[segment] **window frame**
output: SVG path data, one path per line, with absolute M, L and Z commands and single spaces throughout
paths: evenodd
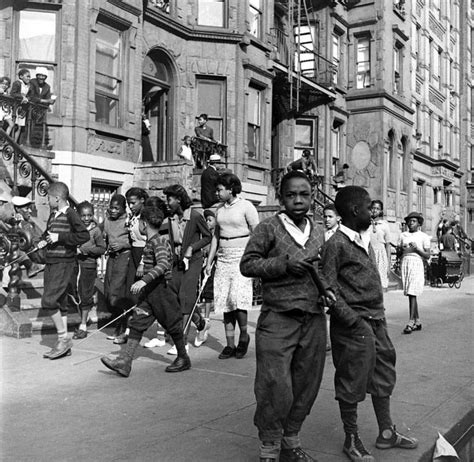
M 196 24 L 201 27 L 220 28 L 227 28 L 228 26 L 228 0 L 226 0 L 218 1 L 223 4 L 222 19 L 222 25 L 208 24 L 201 24 L 200 21 L 200 8 L 202 7 L 200 4 L 205 1 L 210 1 L 208 0 L 198 0 L 196 3 L 197 12 L 196 13 Z
M 30 70 L 31 78 L 35 78 L 34 70 L 39 66 L 45 66 L 48 70 L 52 69 L 54 75 L 53 79 L 48 75 L 46 82 L 51 86 L 51 92 L 59 97 L 61 93 L 59 87 L 59 82 L 62 80 L 60 74 L 61 70 L 58 64 L 60 55 L 60 48 L 62 40 L 61 27 L 62 22 L 61 13 L 61 5 L 55 4 L 33 5 L 29 8 L 27 3 L 25 7 L 14 5 L 14 58 L 12 61 L 14 64 L 14 69 L 12 73 L 12 82 L 18 79 L 18 71 L 23 68 Z M 20 31 L 20 20 L 21 12 L 51 13 L 55 15 L 55 32 L 54 61 L 20 59 L 20 39 L 19 35 Z M 53 115 L 58 115 L 60 105 L 58 99 L 55 104 L 50 106 Z
M 264 0 L 248 0 L 249 25 L 250 33 L 252 35 L 259 39 L 263 39 L 263 30 Z M 257 17 L 257 22 L 256 20 L 257 28 L 257 34 L 252 33 L 252 24 L 255 22 L 250 20 L 250 18 L 254 18 Z M 251 3 L 256 1 L 260 4 L 258 8 Z M 252 10 L 256 12 L 256 14 L 252 14 Z
M 296 160 L 300 158 L 303 150 L 308 149 L 313 156 L 317 165 L 319 164 L 318 159 L 318 126 L 318 117 L 302 117 L 294 119 L 294 132 L 293 155 L 293 159 Z M 311 145 L 296 144 L 296 129 L 297 125 L 302 125 L 311 126 Z
M 247 154 L 250 159 L 260 162 L 262 158 L 263 146 L 262 141 L 264 137 L 263 131 L 264 123 L 264 112 L 263 114 L 264 106 L 265 88 L 252 81 L 248 85 L 246 96 L 247 96 L 246 100 L 246 125 L 247 135 L 246 140 Z M 257 110 L 258 118 L 258 123 L 254 124 L 249 121 L 250 109 L 249 105 L 250 99 L 250 89 L 257 91 L 258 93 L 258 106 Z M 250 130 L 253 130 L 254 136 L 253 144 L 255 147 L 255 151 L 251 151 L 249 142 L 250 136 Z
M 124 125 L 124 112 L 126 80 L 126 73 L 124 69 L 127 60 L 126 51 L 126 44 L 128 28 L 126 24 L 113 20 L 107 16 L 99 14 L 96 21 L 95 28 L 95 38 L 94 45 L 95 57 L 94 82 L 94 96 L 95 108 L 94 119 L 96 123 L 114 128 L 122 128 Z M 119 33 L 120 43 L 120 51 L 119 76 L 108 75 L 97 71 L 97 60 L 98 28 L 99 24 L 115 31 Z M 107 98 L 107 97 L 117 102 L 116 120 L 114 124 L 101 120 L 97 120 L 97 94 Z M 104 91 L 97 90 L 97 76 L 98 74 L 117 81 L 119 88 L 117 97 Z
M 355 50 L 355 71 L 356 89 L 363 89 L 371 87 L 371 73 L 372 69 L 371 54 L 371 36 L 367 34 L 357 37 L 357 40 Z M 362 42 L 367 42 L 367 61 L 358 61 L 359 57 L 359 47 Z M 367 69 L 363 70 L 359 70 L 359 67 L 363 64 L 367 64 Z M 359 86 L 359 76 L 364 76 L 361 80 L 363 85 Z
M 227 78 L 216 77 L 205 75 L 197 75 L 195 83 L 197 101 L 196 103 L 197 107 L 196 114 L 206 113 L 208 116 L 208 123 L 214 121 L 219 121 L 220 123 L 221 130 L 218 137 L 214 130 L 214 139 L 222 144 L 226 144 L 227 140 L 226 138 L 227 130 L 226 124 L 227 118 Z M 220 86 L 221 86 L 221 99 L 220 103 L 221 115 L 212 114 L 208 109 L 199 107 L 199 85 L 201 82 L 209 84 L 209 82 L 214 82 Z

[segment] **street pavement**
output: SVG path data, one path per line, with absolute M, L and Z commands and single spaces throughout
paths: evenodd
M 103 355 L 119 353 L 120 347 L 107 340 L 105 332 L 98 333 L 73 349 L 72 356 L 53 361 L 41 357 L 55 343 L 55 335 L 36 334 L 27 339 L 0 338 L 1 368 L 0 461 L 27 461 L 150 461 L 165 462 L 258 461 L 258 438 L 253 422 L 254 405 L 253 382 L 255 367 L 254 335 L 258 311 L 249 313 L 249 329 L 252 338 L 248 355 L 243 359 L 218 360 L 224 341 L 223 323 L 216 319 L 212 321 L 209 341 L 198 349 L 191 346 L 192 370 L 176 374 L 165 373 L 164 369 L 174 358 L 165 354 L 169 346 L 149 350 L 141 347 L 129 378 L 123 378 L 105 368 L 98 359 Z M 464 279 L 461 289 L 427 287 L 418 300 L 424 329 L 409 335 L 400 334 L 408 319 L 408 302 L 400 290 L 385 293 L 389 330 L 397 352 L 397 384 L 392 399 L 392 416 L 399 430 L 419 439 L 419 448 L 411 451 L 395 450 L 381 451 L 374 447 L 377 429 L 370 398 L 359 405 L 359 421 L 361 437 L 378 461 L 392 462 L 417 461 L 432 448 L 438 432 L 445 433 L 467 414 L 473 404 L 472 345 L 472 320 L 474 277 Z M 334 367 L 329 353 L 320 393 L 301 433 L 302 446 L 320 462 L 337 462 L 347 460 L 342 452 L 343 434 L 333 387 Z

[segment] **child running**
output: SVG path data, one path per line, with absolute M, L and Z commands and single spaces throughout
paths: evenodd
M 68 204 L 69 190 L 67 185 L 61 182 L 57 182 L 50 185 L 48 191 L 48 199 L 51 212 L 43 239 L 37 246 L 44 249 L 44 242 L 47 243 L 46 254 L 46 265 L 44 271 L 44 290 L 41 302 L 42 308 L 51 312 L 51 316 L 58 335 L 58 340 L 54 347 L 48 352 L 43 354 L 44 358 L 54 360 L 71 354 L 72 340 L 68 337 L 67 328 L 67 305 L 66 301 L 70 282 L 76 265 L 77 246 L 84 244 L 89 238 L 89 232 L 75 211 Z
M 404 219 L 409 231 L 401 232 L 397 246 L 397 250 L 401 258 L 401 273 L 404 295 L 408 296 L 409 302 L 409 322 L 403 330 L 403 334 L 410 334 L 414 331 L 418 331 L 422 329 L 418 309 L 417 296 L 422 294 L 425 280 L 424 275 L 424 261 L 430 258 L 430 245 L 431 237 L 419 230 L 424 220 L 422 215 L 417 212 L 412 212 Z
M 127 226 L 126 205 L 126 200 L 124 196 L 119 194 L 114 194 L 110 200 L 106 218 L 104 222 L 104 236 L 106 243 L 108 256 L 104 284 L 104 294 L 107 302 L 108 308 L 114 318 L 118 318 L 129 306 L 129 302 L 126 297 L 127 293 L 127 277 L 129 261 L 131 257 L 131 245 Z M 112 340 L 116 343 L 121 344 L 126 327 L 126 320 L 124 316 L 116 321 L 114 334 L 107 336 L 107 339 Z
M 292 171 L 284 176 L 281 182 L 281 201 L 284 207 L 284 211 L 264 221 L 256 227 L 248 242 L 240 264 L 242 275 L 249 277 L 260 277 L 262 281 L 263 302 L 256 330 L 256 353 L 257 367 L 255 381 L 255 392 L 257 403 L 254 421 L 259 433 L 261 462 L 273 462 L 279 457 L 280 462 L 298 461 L 307 462 L 315 460 L 301 449 L 299 433 L 304 420 L 310 412 L 320 387 L 325 360 L 326 326 L 322 304 L 316 303 L 320 294 L 309 273 L 315 269 L 309 260 L 315 260 L 323 240 L 322 230 L 316 229 L 307 215 L 311 202 L 311 185 L 306 175 L 299 171 Z
M 87 337 L 87 323 L 89 312 L 93 305 L 93 299 L 97 274 L 97 258 L 104 254 L 106 250 L 105 242 L 103 238 L 102 232 L 94 220 L 94 207 L 90 202 L 84 201 L 77 206 L 77 211 L 81 220 L 86 227 L 89 233 L 89 240 L 77 248 L 77 256 L 79 272 L 77 281 L 79 300 L 79 309 L 81 317 L 81 323 L 73 335 L 73 339 L 83 339 Z
M 166 330 L 173 340 L 177 350 L 177 357 L 172 364 L 165 369 L 166 372 L 180 372 L 191 368 L 191 362 L 185 348 L 185 342 L 183 334 L 181 310 L 176 297 L 170 287 L 173 256 L 169 240 L 165 237 L 159 235 L 159 230 L 164 218 L 159 198 L 151 197 L 145 203 L 141 216 L 147 236 L 147 242 L 143 252 L 144 273 L 143 277 L 132 285 L 131 292 L 140 295 L 140 300 L 131 317 L 129 323 L 130 334 L 125 351 L 116 359 L 105 357 L 100 358 L 103 364 L 123 377 L 129 377 L 131 370 L 132 360 L 143 334 L 153 323 L 156 319 Z
M 374 462 L 374 458 L 366 448 L 359 437 L 357 421 L 357 411 L 358 403 L 364 400 L 368 392 L 371 396 L 379 430 L 375 445 L 380 449 L 400 448 L 413 449 L 417 447 L 417 440 L 399 433 L 393 424 L 390 411 L 390 399 L 396 380 L 395 363 L 396 353 L 388 334 L 383 301 L 383 292 L 374 253 L 370 244 L 371 200 L 366 190 L 357 186 L 346 186 L 337 193 L 334 204 L 342 219 L 342 224 L 334 236 L 325 243 L 322 249 L 322 270 L 328 282 L 335 291 L 337 302 L 330 308 L 332 353 L 335 370 L 335 390 L 345 434 L 343 450 L 350 460 L 356 462 Z

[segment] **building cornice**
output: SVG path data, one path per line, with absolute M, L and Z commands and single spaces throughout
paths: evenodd
M 373 91 L 367 92 L 354 92 L 346 96 L 346 102 L 361 100 L 365 100 L 381 98 L 389 100 L 397 106 L 401 108 L 411 114 L 414 114 L 415 110 L 410 106 L 401 101 L 399 98 L 392 95 L 385 91 Z M 359 110 L 365 110 L 369 109 L 368 107 L 364 107 Z M 354 110 L 351 110 L 351 112 L 357 112 L 358 108 Z M 389 109 L 385 105 L 384 108 Z M 378 104 L 377 108 L 381 107 Z
M 141 9 L 134 6 L 122 0 L 107 0 L 108 2 L 109 3 L 119 8 L 132 14 L 137 17 L 141 15 L 142 11 Z
M 431 157 L 418 150 L 414 150 L 414 160 L 429 166 L 432 167 L 439 167 L 444 168 L 452 172 L 456 178 L 460 178 L 464 175 L 459 169 L 459 165 L 447 159 L 434 159 Z
M 149 22 L 163 29 L 171 32 L 186 40 L 212 41 L 216 42 L 233 43 L 237 44 L 242 42 L 244 35 L 242 34 L 228 31 L 204 30 L 198 30 L 190 28 L 170 17 L 170 16 L 153 9 L 146 9 L 144 21 Z

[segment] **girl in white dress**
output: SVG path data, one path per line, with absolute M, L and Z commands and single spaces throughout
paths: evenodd
M 422 329 L 422 325 L 420 321 L 418 309 L 417 296 L 423 292 L 424 282 L 424 260 L 428 260 L 430 256 L 430 236 L 420 231 L 420 228 L 424 220 L 421 214 L 417 212 L 412 212 L 404 219 L 409 231 L 402 232 L 398 242 L 397 249 L 402 258 L 401 265 L 401 272 L 404 294 L 408 296 L 409 300 L 409 321 L 402 333 L 408 334 Z

